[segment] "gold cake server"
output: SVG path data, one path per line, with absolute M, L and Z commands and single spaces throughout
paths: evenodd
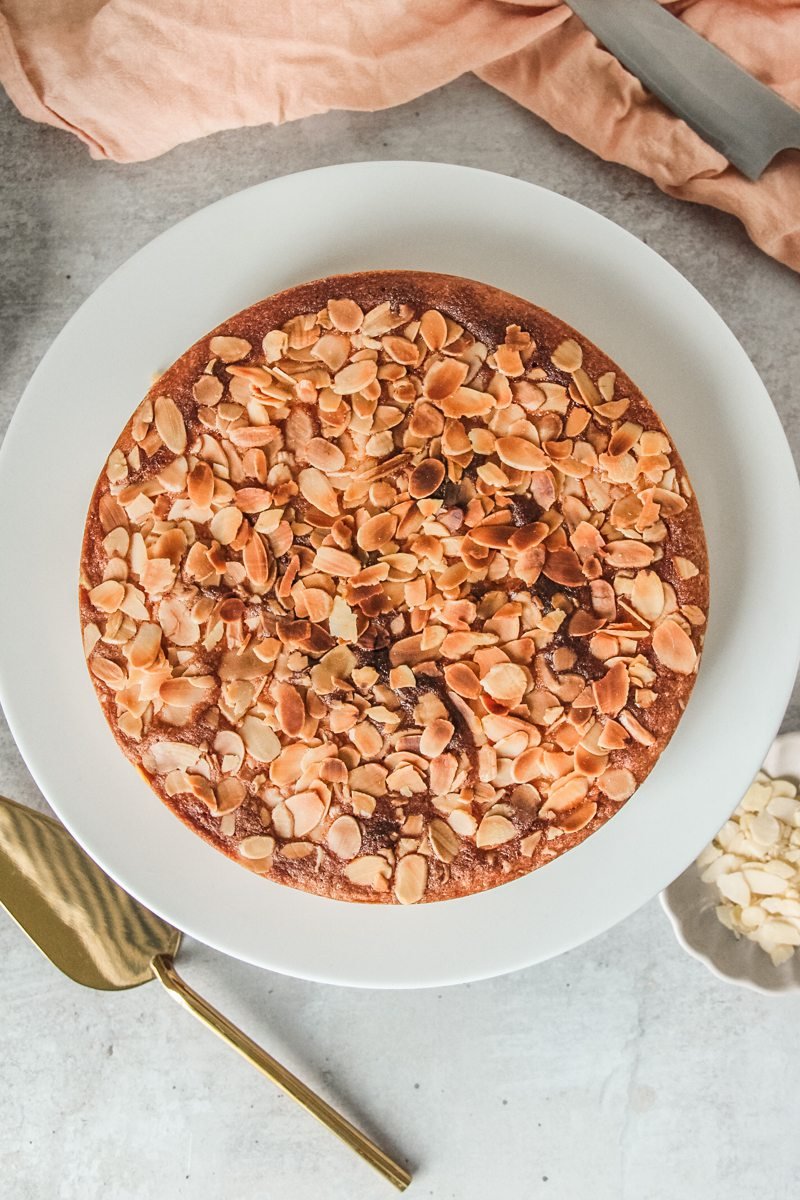
M 412 1177 L 373 1142 L 247 1036 L 182 980 L 172 962 L 181 942 L 181 933 L 146 909 L 109 878 L 56 820 L 0 796 L 0 904 L 55 966 L 76 982 L 95 989 L 120 990 L 136 987 L 157 977 L 168 993 L 338 1137 L 402 1192 Z

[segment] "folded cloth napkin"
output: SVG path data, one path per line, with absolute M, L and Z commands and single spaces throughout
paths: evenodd
M 643 88 L 564 5 L 554 0 L 349 0 L 235 0 L 168 0 L 0 0 L 0 80 L 23 115 L 73 132 L 87 144 L 93 156 L 127 163 L 157 156 L 175 145 L 226 128 L 290 120 L 335 109 L 370 111 L 406 102 L 470 70 L 597 154 L 648 175 L 665 193 L 714 206 L 737 215 L 754 241 L 769 254 L 800 271 L 800 152 L 784 151 L 757 182 L 750 182 Z M 669 6 L 683 20 L 792 103 L 800 107 L 800 6 L 792 0 L 682 0 Z

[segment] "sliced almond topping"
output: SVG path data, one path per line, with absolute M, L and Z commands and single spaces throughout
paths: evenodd
M 125 597 L 125 585 L 117 580 L 109 579 L 89 591 L 88 596 L 92 605 L 100 611 L 112 613 L 118 610 Z
M 162 700 L 166 703 L 180 708 L 193 706 L 203 700 L 207 686 L 202 685 L 192 677 L 166 679 L 160 686 L 159 693 Z M 204 677 L 205 681 L 209 677 Z
M 333 299 L 328 301 L 327 310 L 334 328 L 346 333 L 356 332 L 360 327 L 364 318 L 364 314 L 361 308 L 352 299 Z
M 598 788 L 613 801 L 619 802 L 628 799 L 636 789 L 636 779 L 628 769 L 622 768 L 610 768 L 603 773 L 597 781 Z
M 286 801 L 286 805 L 293 817 L 293 836 L 302 837 L 311 832 L 319 823 L 324 813 L 325 807 L 318 794 L 312 791 L 306 791 L 290 796 Z
M 338 395 L 350 395 L 365 390 L 377 377 L 377 365 L 375 361 L 370 359 L 364 359 L 350 364 L 338 372 L 334 377 L 332 387 L 333 392 Z
M 394 892 L 396 898 L 400 904 L 414 904 L 421 900 L 426 890 L 428 874 L 428 864 L 426 858 L 418 854 L 407 854 L 398 863 L 395 871 Z
M 528 678 L 523 668 L 511 663 L 501 663 L 490 668 L 482 681 L 482 688 L 494 699 L 513 707 L 520 701 L 528 686 Z
M 211 503 L 214 493 L 214 476 L 209 464 L 199 461 L 187 477 L 187 488 L 190 500 L 199 508 L 207 508 Z
M 344 873 L 351 882 L 359 886 L 368 887 L 378 891 L 386 891 L 388 887 L 388 880 L 391 875 L 391 867 L 384 857 L 378 855 L 368 855 L 353 859 L 344 869 Z
M 617 568 L 640 568 L 649 566 L 653 560 L 655 552 L 651 545 L 630 539 L 625 538 L 608 544 L 605 551 L 605 559 L 608 564 Z
M 347 578 L 358 573 L 361 566 L 360 561 L 354 556 L 331 546 L 322 546 L 317 550 L 313 563 L 314 569 L 328 575 Z
M 361 830 L 359 824 L 353 817 L 345 815 L 338 818 L 331 824 L 327 834 L 327 843 L 331 851 L 340 858 L 346 860 L 354 858 L 359 852 L 362 842 Z
M 665 601 L 665 594 L 663 584 L 659 576 L 654 571 L 642 570 L 637 573 L 631 594 L 631 602 L 638 613 L 649 623 L 655 622 L 660 616 L 663 610 Z
M 418 465 L 410 475 L 408 487 L 410 495 L 417 500 L 431 495 L 441 486 L 445 476 L 445 466 L 441 461 L 433 458 L 428 458 Z
M 242 513 L 238 508 L 230 506 L 219 510 L 212 518 L 209 526 L 211 534 L 222 546 L 230 545 L 234 540 L 242 523 Z
M 281 729 L 287 736 L 296 737 L 301 734 L 306 718 L 306 711 L 302 696 L 296 687 L 287 683 L 278 683 L 275 688 L 276 700 L 275 712 Z
M 452 739 L 454 732 L 454 726 L 450 721 L 437 719 L 424 729 L 420 741 L 420 753 L 429 758 L 435 758 L 444 751 Z
M 428 832 L 431 848 L 435 856 L 443 862 L 448 863 L 452 862 L 458 853 L 459 849 L 459 842 L 458 837 L 452 827 L 439 818 L 433 818 L 429 824 Z
M 244 717 L 241 727 L 241 734 L 248 753 L 258 762 L 269 763 L 279 755 L 281 749 L 280 742 L 275 734 L 265 721 L 253 715 Z
M 674 556 L 672 561 L 679 578 L 685 580 L 696 577 L 699 573 L 699 568 L 690 560 L 684 557 L 678 556 Z
M 653 649 L 657 658 L 662 665 L 679 674 L 689 675 L 694 672 L 697 662 L 697 655 L 692 641 L 683 629 L 674 621 L 669 619 L 658 625 L 653 634 Z
M 629 678 L 625 663 L 618 661 L 600 679 L 593 682 L 592 688 L 597 706 L 600 712 L 615 716 L 622 710 L 627 702 L 629 687 Z
M 431 351 L 437 351 L 447 344 L 448 337 L 447 323 L 443 315 L 436 310 L 427 310 L 421 315 L 419 332 L 421 337 Z
M 104 466 L 82 581 L 84 642 L 88 665 L 121 739 L 169 797 L 185 796 L 252 871 L 280 874 L 300 886 L 409 905 L 469 888 L 477 846 L 492 883 L 549 860 L 578 841 L 630 795 L 665 731 L 663 676 L 695 672 L 706 616 L 691 580 L 706 568 L 699 543 L 693 561 L 672 551 L 695 546 L 691 489 L 662 430 L 646 428 L 647 405 L 623 396 L 613 371 L 596 377 L 577 339 L 568 336 L 551 353 L 517 325 L 509 325 L 500 344 L 486 345 L 441 311 L 385 299 L 366 312 L 351 298 L 337 296 L 317 311 L 284 314 L 283 327 L 248 338 L 214 334 L 183 391 L 146 398 Z M 785 900 L 779 873 L 790 863 L 748 865 L 753 880 L 721 871 L 727 913 L 740 909 L 764 943 L 783 955 L 800 900 Z M 786 818 L 760 805 L 746 828 L 753 849 Z M 674 692 L 682 706 L 689 683 Z
M 298 478 L 300 492 L 307 501 L 322 512 L 335 517 L 340 514 L 339 501 L 336 493 L 326 477 L 318 468 L 311 467 L 300 471 Z
M 433 364 L 425 374 L 423 389 L 424 395 L 429 399 L 435 401 L 441 401 L 453 395 L 463 385 L 468 373 L 468 366 L 454 359 L 445 359 Z
M 506 436 L 498 439 L 495 446 L 498 456 L 502 462 L 518 470 L 525 471 L 544 471 L 550 466 L 550 461 L 541 449 L 531 441 L 515 436 Z
M 572 374 L 581 367 L 583 358 L 581 347 L 572 339 L 566 339 L 551 353 L 551 360 L 558 369 Z
M 276 843 L 273 837 L 265 835 L 253 835 L 242 840 L 237 847 L 239 854 L 244 858 L 250 860 L 262 860 L 271 856 L 274 852 Z
M 593 819 L 597 812 L 597 803 L 593 801 L 588 801 L 564 816 L 559 817 L 559 826 L 565 832 L 576 832 L 585 828 Z
M 378 550 L 393 538 L 397 525 L 397 518 L 393 513 L 384 512 L 369 518 L 359 527 L 356 537 L 357 545 L 366 552 L 372 552 Z
M 219 335 L 210 339 L 209 347 L 211 354 L 219 358 L 225 363 L 241 361 L 251 350 L 251 344 L 242 338 Z
M 154 410 L 156 428 L 160 437 L 169 450 L 176 454 L 182 454 L 186 447 L 187 439 L 185 424 L 181 412 L 173 400 L 166 396 L 160 396 L 155 401 Z
M 247 795 L 247 790 L 244 783 L 240 779 L 233 777 L 227 777 L 220 781 L 216 788 L 217 806 L 217 813 L 221 816 L 236 811 L 243 803 Z
M 490 815 L 484 817 L 478 827 L 476 835 L 476 844 L 479 849 L 489 849 L 506 843 L 514 838 L 517 832 L 512 822 L 502 815 Z
M 323 438 L 314 437 L 302 449 L 306 460 L 313 466 L 324 472 L 333 473 L 341 471 L 345 464 L 345 457 L 342 451 L 338 446 Z

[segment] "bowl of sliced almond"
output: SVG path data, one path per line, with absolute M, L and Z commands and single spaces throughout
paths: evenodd
M 800 731 L 781 735 L 773 743 L 763 765 L 734 812 L 699 858 L 660 895 L 662 904 L 682 947 L 725 981 L 770 994 L 800 991 L 800 742 Z

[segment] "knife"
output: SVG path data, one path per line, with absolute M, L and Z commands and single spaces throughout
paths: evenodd
M 751 180 L 757 180 L 778 151 L 790 148 L 800 149 L 800 112 L 654 0 L 567 0 L 568 4 L 605 47 L 660 100 Z

